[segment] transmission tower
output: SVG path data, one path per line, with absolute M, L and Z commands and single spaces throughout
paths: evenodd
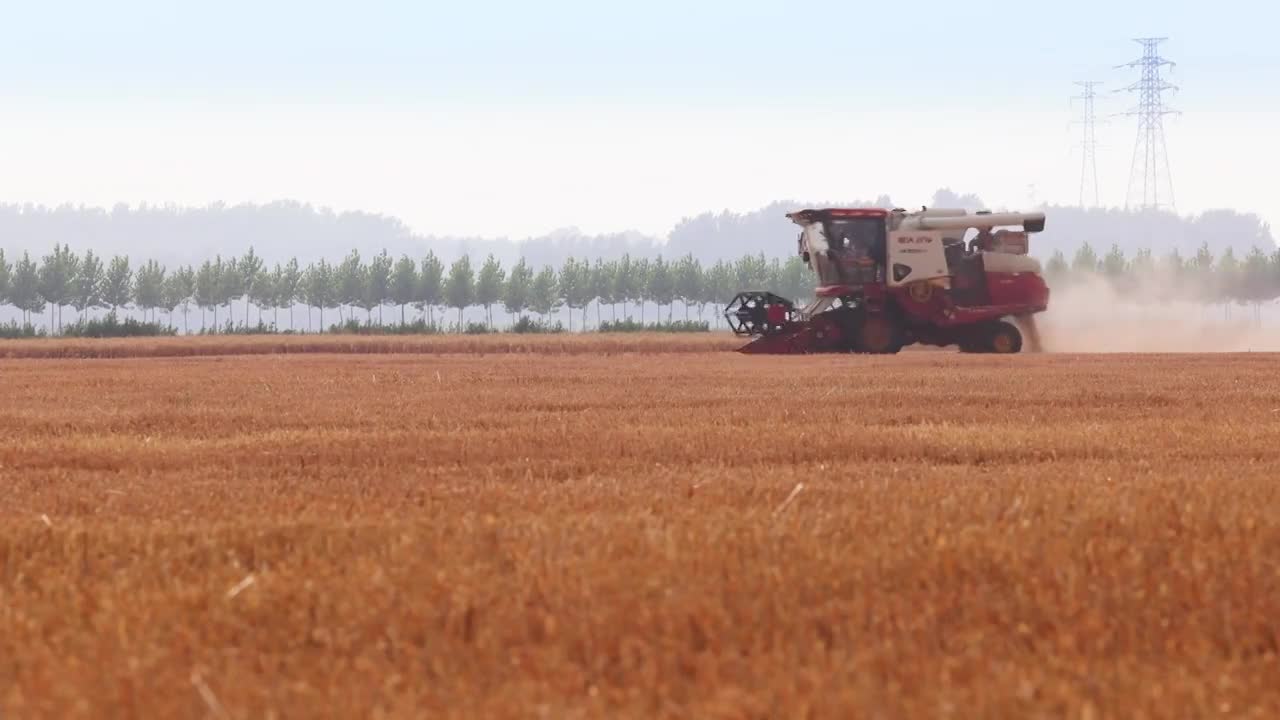
M 1138 94 L 1138 104 L 1123 115 L 1137 117 L 1137 132 L 1126 200 L 1126 208 L 1135 207 L 1148 210 L 1175 209 L 1172 179 L 1168 159 L 1163 123 L 1163 116 L 1177 113 L 1164 104 L 1163 93 L 1178 88 L 1163 79 L 1161 72 L 1164 67 L 1173 67 L 1174 63 L 1160 56 L 1158 45 L 1168 38 L 1139 38 L 1134 41 L 1143 46 L 1143 56 L 1117 68 L 1140 68 L 1140 80 L 1120 90 Z
M 1099 202 L 1096 157 L 1097 153 L 1095 103 L 1096 93 L 1095 88 L 1103 83 L 1096 81 L 1079 81 L 1075 83 L 1083 88 L 1082 94 L 1072 99 L 1083 101 L 1082 119 L 1078 122 L 1082 125 L 1082 161 L 1079 202 L 1081 207 L 1086 207 L 1086 190 L 1091 186 L 1092 190 L 1093 206 L 1097 206 Z

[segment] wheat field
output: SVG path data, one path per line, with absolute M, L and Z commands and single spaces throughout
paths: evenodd
M 671 339 L 610 346 L 605 340 L 532 340 L 530 353 L 457 346 L 437 352 L 317 352 L 161 358 L 124 346 L 91 360 L 34 343 L 0 364 L 0 717 L 11 718 L 545 717 L 549 718 L 1276 717 L 1280 709 L 1280 380 L 1273 355 L 1032 355 L 997 357 L 923 351 L 891 357 L 748 357 L 720 351 L 724 339 Z

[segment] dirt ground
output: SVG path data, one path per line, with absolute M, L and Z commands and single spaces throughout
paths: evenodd
M 0 717 L 553 717 L 1276 717 L 1280 712 L 1280 380 L 1277 355 L 1054 355 L 999 357 L 923 352 L 890 357 L 747 357 L 672 340 L 621 346 L 538 348 L 533 352 L 297 353 L 244 356 L 0 360 Z

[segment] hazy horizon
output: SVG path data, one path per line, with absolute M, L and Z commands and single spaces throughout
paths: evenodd
M 569 258 L 680 257 L 688 254 L 705 263 L 757 254 L 782 260 L 793 255 L 795 227 L 784 215 L 800 206 L 902 206 L 894 197 L 814 201 L 776 201 L 744 213 L 707 211 L 682 220 L 660 236 L 629 232 L 591 234 L 570 228 L 527 238 L 421 235 L 393 216 L 337 212 L 293 201 L 261 205 L 214 205 L 197 208 L 166 206 L 95 208 L 68 206 L 49 208 L 0 203 L 0 249 L 14 259 L 24 252 L 41 259 L 57 245 L 104 256 L 125 255 L 137 260 L 155 260 L 168 267 L 200 263 L 216 256 L 234 256 L 252 249 L 267 262 L 338 260 L 354 250 L 368 257 L 382 252 L 419 259 L 429 251 L 448 261 L 467 254 L 477 258 L 492 254 L 506 264 L 522 258 L 536 265 L 559 265 Z M 1271 228 L 1255 214 L 1218 209 L 1192 217 L 1173 214 L 1054 206 L 1046 208 L 1047 228 L 1031 242 L 1031 253 L 1045 260 L 1057 250 L 1071 256 L 1087 241 L 1099 254 L 1114 247 L 1129 255 L 1145 250 L 1160 256 L 1175 251 L 1188 258 L 1205 245 L 1214 256 L 1230 248 L 1242 258 L 1255 247 L 1270 255 L 1277 247 Z M 960 194 L 942 187 L 926 203 L 933 207 L 1001 209 L 972 194 Z

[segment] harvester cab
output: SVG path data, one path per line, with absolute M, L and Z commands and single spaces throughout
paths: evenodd
M 1018 352 L 1024 343 L 1020 325 L 1031 333 L 1035 347 L 1033 314 L 1047 310 L 1048 292 L 1038 261 L 1028 255 L 1030 235 L 1044 230 L 1044 213 L 969 213 L 963 210 L 921 208 L 918 212 L 872 208 L 831 208 L 799 210 L 786 216 L 799 226 L 798 253 L 816 277 L 815 299 L 803 308 L 796 308 L 791 301 L 766 291 L 740 292 L 725 311 L 731 328 L 738 334 L 757 338 L 741 350 L 754 353 L 867 352 L 896 352 L 907 344 L 956 345 L 968 352 Z

